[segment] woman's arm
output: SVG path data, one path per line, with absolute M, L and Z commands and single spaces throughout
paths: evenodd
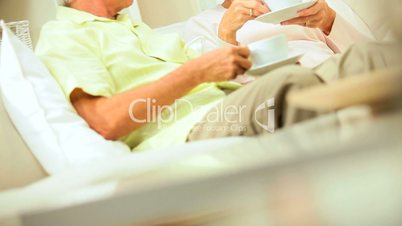
M 376 41 L 376 39 L 372 32 L 367 25 L 344 1 L 340 0 L 327 0 L 329 6 L 337 12 L 337 13 L 332 29 L 331 33 L 327 37 L 327 39 L 336 45 L 340 52 L 344 52 L 352 45 L 356 43 L 361 42 Z
M 341 0 L 318 0 L 316 4 L 309 8 L 299 12 L 299 17 L 286 21 L 282 22 L 282 25 L 287 25 L 294 24 L 314 28 L 319 28 L 326 36 L 329 42 L 329 46 L 336 52 L 343 52 L 353 44 L 357 42 L 368 41 L 376 40 L 375 39 L 368 27 L 353 11 L 346 3 Z
M 236 38 L 236 33 L 246 22 L 255 18 L 270 11 L 267 5 L 263 1 L 259 0 L 234 0 L 231 4 L 226 6 L 228 9 L 224 15 L 219 25 L 218 30 L 218 37 L 224 41 L 234 45 L 238 45 L 238 42 Z

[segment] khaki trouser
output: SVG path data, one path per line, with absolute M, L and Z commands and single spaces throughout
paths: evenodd
M 287 94 L 293 90 L 298 90 L 313 86 L 338 80 L 349 76 L 360 75 L 363 73 L 391 66 L 396 66 L 401 63 L 402 55 L 399 46 L 395 44 L 368 43 L 356 45 L 343 54 L 332 58 L 322 64 L 313 70 L 297 66 L 286 66 L 262 76 L 254 82 L 230 94 L 215 108 L 208 112 L 202 121 L 196 125 L 190 133 L 188 139 L 190 141 L 232 136 L 252 136 L 269 132 L 297 123 L 310 118 L 316 117 L 318 113 L 294 108 L 287 103 L 286 98 Z
M 208 112 L 202 121 L 196 125 L 190 133 L 188 139 L 190 141 L 200 140 L 212 138 L 234 136 L 251 136 L 268 132 L 274 132 L 274 130 L 300 121 L 314 117 L 317 113 L 304 111 L 296 111 L 296 109 L 290 109 L 286 102 L 286 95 L 289 91 L 302 89 L 314 85 L 321 84 L 320 79 L 314 74 L 313 70 L 297 66 L 289 66 L 278 69 L 259 78 L 255 81 L 230 94 L 215 108 Z

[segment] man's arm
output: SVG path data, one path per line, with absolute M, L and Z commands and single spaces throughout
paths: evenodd
M 175 100 L 179 99 L 185 95 L 192 89 L 198 85 L 205 82 L 216 82 L 229 80 L 240 74 L 251 67 L 251 63 L 248 59 L 250 53 L 248 49 L 244 47 L 230 47 L 213 51 L 199 58 L 190 61 L 161 79 L 151 84 L 110 97 L 98 97 L 92 96 L 86 93 L 81 89 L 75 89 L 70 96 L 71 101 L 80 116 L 84 118 L 91 128 L 95 130 L 105 138 L 111 140 L 116 140 L 143 126 L 146 122 L 148 111 L 146 103 L 140 102 L 130 107 L 133 101 L 150 99 L 155 101 L 154 106 L 161 107 L 173 104 Z M 130 110 L 137 120 L 133 121 L 130 117 L 129 109 Z

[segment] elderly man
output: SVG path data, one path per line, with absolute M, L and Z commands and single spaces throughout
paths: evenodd
M 235 76 L 243 73 L 251 66 L 248 49 L 244 47 L 231 47 L 218 49 L 195 59 L 191 49 L 186 49 L 182 40 L 173 35 L 162 36 L 155 33 L 143 23 L 130 21 L 127 15 L 119 15 L 118 12 L 132 4 L 132 0 L 73 0 L 65 2 L 65 7 L 59 7 L 56 20 L 44 25 L 35 51 L 51 72 L 76 110 L 92 128 L 107 139 L 114 140 L 120 139 L 136 150 L 170 146 L 194 140 L 217 137 L 258 134 L 311 117 L 311 114 L 289 114 L 284 96 L 292 89 L 300 89 L 321 82 L 309 69 L 293 68 L 292 72 L 279 73 L 265 77 L 257 82 L 233 92 L 228 90 L 241 87 L 238 83 L 230 82 Z M 267 105 L 275 105 L 276 114 L 272 115 Z M 199 124 L 208 125 L 200 129 Z

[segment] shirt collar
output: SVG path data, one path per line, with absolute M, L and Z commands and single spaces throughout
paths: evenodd
M 84 11 L 77 10 L 72 8 L 61 6 L 59 6 L 57 10 L 57 14 L 56 18 L 59 20 L 69 20 L 75 22 L 79 24 L 82 24 L 86 22 L 98 21 L 105 22 L 117 22 L 115 21 L 124 22 L 131 22 L 134 26 L 138 25 L 137 23 L 130 21 L 129 15 L 125 14 L 119 14 L 115 20 L 103 17 L 100 17 L 89 13 Z

